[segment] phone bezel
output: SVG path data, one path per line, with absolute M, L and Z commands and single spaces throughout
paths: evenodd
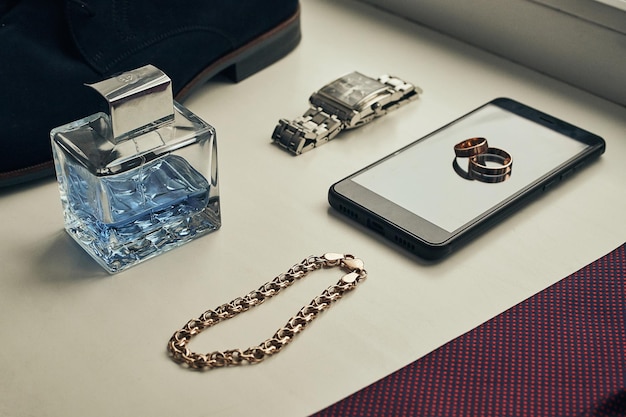
M 446 256 L 454 250 L 525 204 L 533 200 L 533 196 L 540 194 L 556 182 L 600 156 L 605 150 L 605 142 L 601 137 L 509 98 L 497 98 L 456 119 L 442 127 L 337 182 L 330 187 L 328 197 L 330 205 L 339 211 L 413 253 L 425 259 L 436 259 Z M 488 105 L 494 105 L 558 132 L 589 146 L 583 152 L 554 168 L 541 177 L 455 230 L 450 232 L 384 198 L 355 182 L 350 179 L 364 172 L 422 142 L 460 120 L 469 116 Z

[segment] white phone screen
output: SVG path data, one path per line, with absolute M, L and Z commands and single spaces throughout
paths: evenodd
M 582 152 L 587 145 L 495 105 L 489 104 L 415 144 L 352 178 L 359 185 L 451 233 L 512 196 Z M 464 178 L 455 171 L 453 165 L 455 158 L 454 145 L 470 137 L 483 137 L 487 139 L 490 147 L 500 148 L 509 153 L 513 159 L 511 175 L 506 181 L 489 183 Z M 467 166 L 466 158 L 457 158 L 460 167 Z

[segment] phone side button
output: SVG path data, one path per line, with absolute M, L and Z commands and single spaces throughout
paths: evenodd
M 569 177 L 574 173 L 574 169 L 571 169 L 561 174 L 560 178 L 563 180 Z
M 543 186 L 543 191 L 546 191 L 553 187 L 559 181 L 558 179 L 554 179 L 550 181 Z
M 575 172 L 579 170 L 589 163 L 589 161 L 585 160 L 580 162 L 574 167 Z

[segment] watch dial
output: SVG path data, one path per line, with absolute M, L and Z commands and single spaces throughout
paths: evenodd
M 320 92 L 332 97 L 350 107 L 353 107 L 362 100 L 377 91 L 386 89 L 385 85 L 376 80 L 361 74 L 357 72 L 353 72 L 329 84 L 321 89 Z

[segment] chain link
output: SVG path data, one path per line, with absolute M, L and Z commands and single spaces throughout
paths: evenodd
M 255 364 L 280 351 L 311 322 L 334 302 L 338 300 L 347 292 L 355 288 L 367 275 L 362 261 L 350 255 L 328 253 L 319 257 L 310 256 L 278 276 L 242 297 L 237 298 L 212 310 L 207 310 L 196 319 L 191 320 L 173 334 L 168 343 L 168 349 L 173 360 L 192 369 L 205 369 L 246 364 Z M 235 316 L 263 303 L 308 274 L 323 267 L 339 267 L 349 272 L 335 284 L 330 286 L 306 305 L 271 337 L 260 344 L 246 349 L 234 349 L 203 354 L 190 351 L 187 346 L 192 338 L 206 329 Z

